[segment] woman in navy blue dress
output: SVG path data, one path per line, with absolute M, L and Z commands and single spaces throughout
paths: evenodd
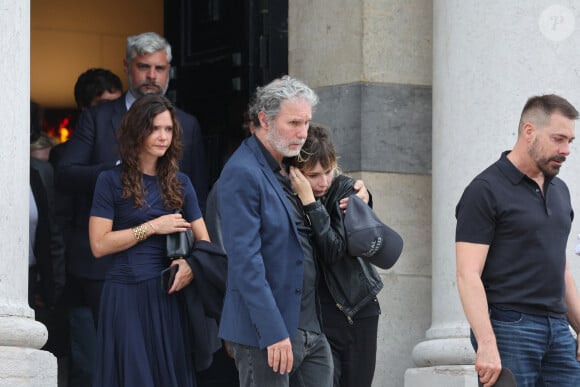
M 165 242 L 166 234 L 184 231 L 191 226 L 196 240 L 209 240 L 193 186 L 187 176 L 178 171 L 178 161 L 182 152 L 180 127 L 172 103 L 163 96 L 147 95 L 135 102 L 124 118 L 118 131 L 118 142 L 121 164 L 100 174 L 96 184 L 89 226 L 89 235 L 92 251 L 96 258 L 113 254 L 113 263 L 104 285 L 101 299 L 96 360 L 93 383 L 95 387 L 107 386 L 142 387 L 195 386 L 195 376 L 183 331 L 184 317 L 176 293 L 192 281 L 194 274 L 185 259 L 170 261 L 165 257 Z M 170 265 L 178 265 L 174 283 L 167 292 L 161 289 L 160 272 Z M 181 208 L 183 216 L 174 212 Z

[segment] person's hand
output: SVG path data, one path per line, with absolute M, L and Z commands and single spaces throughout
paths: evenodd
M 369 194 L 367 189 L 362 180 L 356 180 L 353 187 L 355 191 L 357 196 L 363 200 L 366 204 L 368 204 L 369 198 Z M 339 203 L 339 207 L 344 211 L 346 211 L 348 204 L 348 197 L 344 198 L 342 198 Z
M 288 373 L 292 370 L 293 362 L 293 355 L 291 342 L 289 338 L 287 338 L 282 340 L 267 347 L 268 359 L 268 365 L 272 368 L 274 372 L 278 372 L 282 375 Z
M 577 335 L 577 361 L 579 361 L 580 363 L 580 335 Z
M 177 259 L 171 262 L 171 266 L 176 265 L 180 266 L 176 274 L 173 284 L 169 290 L 168 294 L 171 294 L 175 292 L 179 291 L 189 284 L 193 279 L 194 275 L 188 262 L 184 259 Z
M 502 367 L 499 352 L 495 343 L 491 344 L 485 345 L 478 345 L 478 350 L 476 354 L 475 369 L 478 375 L 479 380 L 483 383 L 484 387 L 490 387 L 494 385 L 499 377 Z
M 300 199 L 303 206 L 310 204 L 315 202 L 315 198 L 309 181 L 307 179 L 297 167 L 290 166 L 290 179 L 293 189 Z
M 164 215 L 150 221 L 146 222 L 146 224 L 153 232 L 153 234 L 168 234 L 185 231 L 189 228 L 191 228 L 191 223 L 184 219 L 181 213 L 176 213 L 172 214 Z

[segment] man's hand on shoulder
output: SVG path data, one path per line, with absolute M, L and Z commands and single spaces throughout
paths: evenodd
M 367 204 L 368 204 L 369 200 L 369 193 L 367 189 L 362 180 L 356 180 L 353 187 L 356 192 L 356 195 L 360 198 Z M 339 205 L 340 207 L 344 212 L 347 208 L 348 204 L 348 196 L 347 198 L 343 198 L 341 199 Z
M 272 368 L 274 372 L 278 372 L 283 375 L 283 374 L 288 373 L 292 370 L 293 362 L 293 355 L 291 342 L 289 338 L 287 338 L 282 340 L 267 347 L 268 357 L 268 365 Z

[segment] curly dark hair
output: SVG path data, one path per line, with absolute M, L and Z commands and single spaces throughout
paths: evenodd
M 139 168 L 139 157 L 146 139 L 153 131 L 153 121 L 158 114 L 168 111 L 171 115 L 173 126 L 173 134 L 171 144 L 164 155 L 157 160 L 157 179 L 165 207 L 171 211 L 182 207 L 184 189 L 181 182 L 177 177 L 179 166 L 179 161 L 182 155 L 182 129 L 176 117 L 176 109 L 165 96 L 151 94 L 139 98 L 131 107 L 123 119 L 117 134 L 121 164 L 122 198 L 134 197 L 135 207 L 142 207 L 145 203 L 144 194 L 143 175 Z

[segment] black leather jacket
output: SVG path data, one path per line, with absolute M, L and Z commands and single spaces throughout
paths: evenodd
M 382 280 L 373 265 L 361 258 L 349 256 L 347 251 L 343 212 L 339 207 L 339 200 L 354 193 L 353 185 L 355 181 L 349 177 L 341 175 L 335 177 L 326 195 L 319 200 L 304 207 L 304 211 L 310 222 L 319 263 L 328 288 L 337 306 L 346 316 L 350 323 L 352 318 L 361 308 L 374 299 L 383 286 Z

